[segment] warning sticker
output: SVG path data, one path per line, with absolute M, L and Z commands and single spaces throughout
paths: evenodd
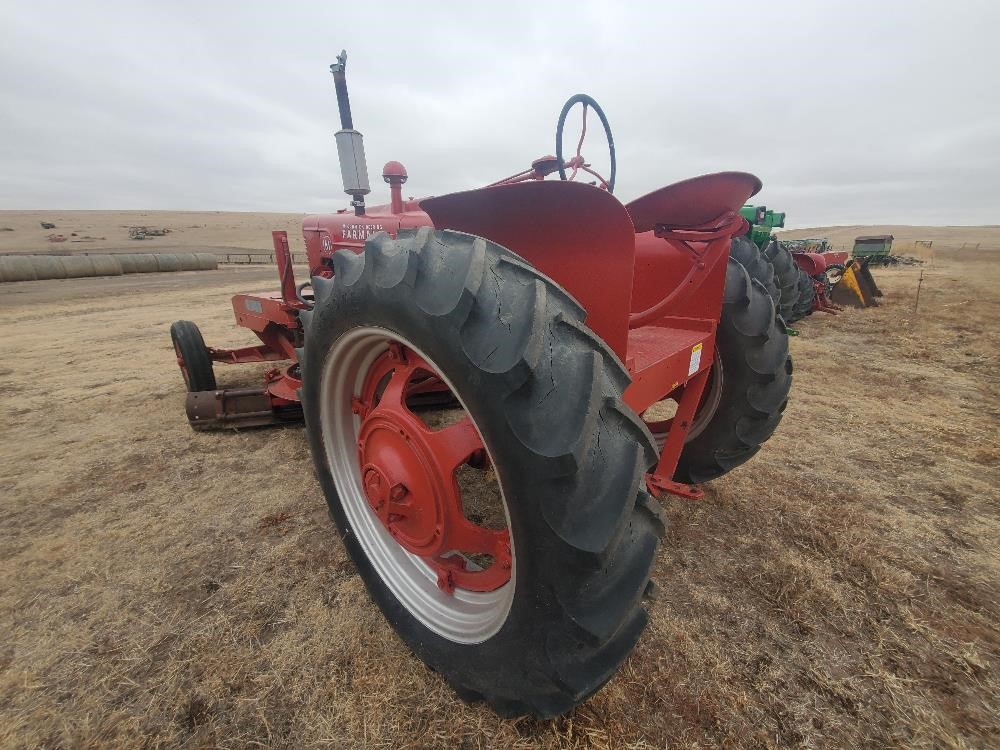
M 700 368 L 700 363 L 703 345 L 702 343 L 699 343 L 692 348 L 689 363 L 688 376 L 694 375 Z

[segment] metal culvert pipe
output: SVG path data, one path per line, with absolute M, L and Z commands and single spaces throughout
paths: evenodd
M 5 282 L 110 276 L 137 273 L 170 272 L 185 270 L 216 270 L 218 266 L 218 257 L 210 253 L 167 254 L 123 253 L 119 254 L 69 255 L 34 255 L 20 254 L 0 256 L 0 282 Z
M 123 270 L 116 256 L 112 255 L 91 255 L 95 276 L 113 276 L 122 275 Z
M 3 274 L 5 281 L 27 281 L 36 280 L 36 274 L 31 256 L 23 256 L 12 255 L 0 257 L 0 264 L 3 268 Z
M 136 269 L 135 273 L 151 273 L 159 271 L 159 265 L 155 254 L 132 254 L 132 260 Z
M 66 273 L 66 278 L 78 278 L 94 276 L 94 268 L 92 260 L 90 256 L 66 256 L 61 259 Z
M 40 280 L 45 279 L 62 279 L 66 278 L 66 271 L 62 263 L 62 258 L 58 256 L 44 255 L 31 256 L 32 263 L 34 267 L 36 278 Z
M 180 270 L 185 271 L 195 271 L 200 269 L 198 258 L 195 254 L 186 253 L 177 255 L 180 265 Z
M 158 266 L 158 271 L 163 272 L 175 272 L 180 270 L 181 265 L 177 256 L 173 254 L 157 254 L 155 255 Z
M 218 270 L 218 258 L 215 254 L 209 253 L 200 253 L 196 254 L 199 264 L 199 270 Z
M 133 254 L 119 254 L 115 256 L 118 260 L 121 266 L 123 274 L 133 274 L 138 272 L 135 263 Z

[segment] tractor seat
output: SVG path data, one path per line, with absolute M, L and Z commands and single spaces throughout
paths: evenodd
M 653 230 L 658 224 L 676 228 L 700 227 L 730 212 L 738 212 L 748 199 L 761 189 L 762 183 L 755 175 L 741 172 L 722 172 L 689 179 L 658 189 L 625 205 L 637 233 Z

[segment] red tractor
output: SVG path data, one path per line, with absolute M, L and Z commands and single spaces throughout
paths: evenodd
M 411 649 L 468 700 L 484 700 L 502 715 L 552 716 L 568 710 L 603 686 L 633 649 L 645 625 L 650 571 L 664 527 L 657 497 L 701 498 L 697 483 L 716 478 L 751 458 L 776 429 L 792 382 L 787 337 L 766 291 L 729 257 L 730 239 L 748 231 L 739 209 L 762 185 L 753 174 L 726 172 L 685 180 L 624 204 L 613 195 L 616 157 L 607 118 L 594 100 L 581 94 L 568 100 L 558 120 L 555 156 L 537 158 L 527 170 L 483 188 L 416 201 L 402 199 L 406 171 L 398 161 L 384 165 L 390 204 L 365 207 L 369 188 L 361 135 L 353 128 L 342 54 L 333 67 L 342 125 L 336 137 L 345 186 L 354 210 L 306 217 L 303 228 L 312 281 L 296 286 L 286 235 L 273 233 L 281 290 L 271 294 L 237 294 L 232 300 L 237 323 L 257 333 L 259 345 L 238 349 L 207 348 L 193 323 L 177 322 L 170 331 L 188 389 L 187 414 L 194 429 L 272 424 L 303 418 L 320 485 L 343 540 L 374 600 Z M 584 136 L 590 109 L 604 126 L 611 157 L 607 180 L 580 153 L 584 139 L 564 158 L 563 135 L 567 114 L 581 104 Z M 259 389 L 217 390 L 211 363 L 280 362 Z

